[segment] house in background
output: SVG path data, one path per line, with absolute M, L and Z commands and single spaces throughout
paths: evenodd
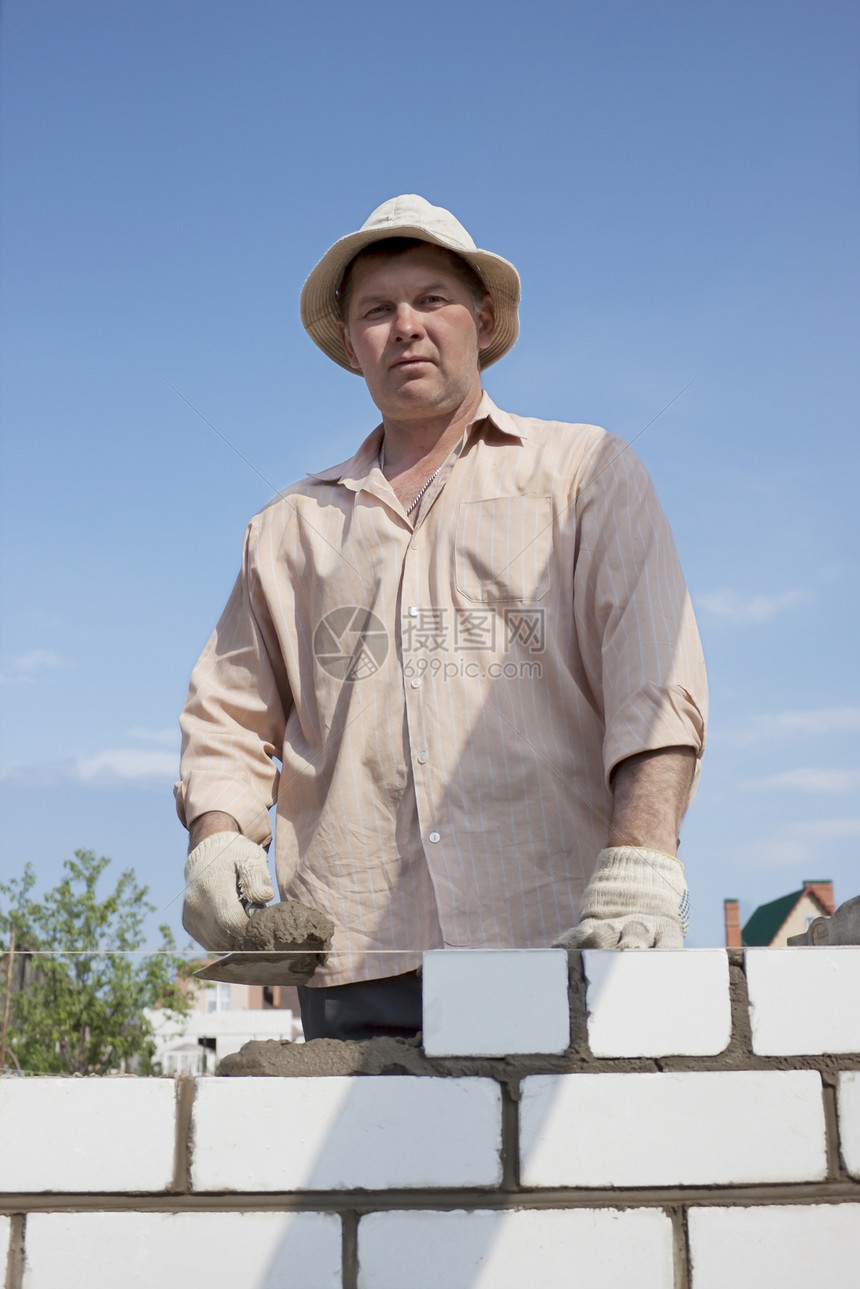
M 145 1014 L 152 1025 L 156 1046 L 155 1059 L 164 1075 L 188 1074 L 199 1075 L 215 1073 L 220 1060 L 226 1055 L 237 1051 L 248 1041 L 272 1039 L 302 1042 L 303 1036 L 296 989 L 289 987 L 209 983 L 196 988 L 193 1009 L 187 1017 L 180 1017 L 169 1011 L 147 1009 Z
M 758 907 L 741 929 L 740 922 L 739 901 L 735 899 L 724 900 L 725 936 L 726 947 L 786 947 L 789 937 L 803 934 L 816 917 L 833 916 L 835 905 L 832 880 L 805 880 L 802 888 Z

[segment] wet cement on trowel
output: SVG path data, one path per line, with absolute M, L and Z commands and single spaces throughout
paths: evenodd
M 289 951 L 298 948 L 308 948 L 317 952 L 330 950 L 335 926 L 321 911 L 306 906 L 296 901 L 282 901 L 265 907 L 249 920 L 243 936 L 241 948 L 246 951 Z
M 276 968 L 278 985 L 304 985 L 325 961 L 334 933 L 334 923 L 317 909 L 311 909 L 295 900 L 283 900 L 278 904 L 269 904 L 248 920 L 239 953 L 254 954 L 255 958 L 249 960 L 249 969 Z

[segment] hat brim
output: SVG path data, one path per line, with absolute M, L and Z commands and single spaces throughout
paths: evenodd
M 504 356 L 515 344 L 519 332 L 518 309 L 520 298 L 520 278 L 514 266 L 502 257 L 481 249 L 469 250 L 416 225 L 396 225 L 383 229 L 361 230 L 338 240 L 321 259 L 307 279 L 301 293 L 300 306 L 302 323 L 311 338 L 328 357 L 352 374 L 361 375 L 349 362 L 344 349 L 339 326 L 337 291 L 347 265 L 361 250 L 375 242 L 394 237 L 410 237 L 448 249 L 464 260 L 479 274 L 494 302 L 495 323 L 492 342 L 480 355 L 480 367 L 484 369 Z

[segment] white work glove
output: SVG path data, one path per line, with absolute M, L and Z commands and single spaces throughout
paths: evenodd
M 231 951 L 239 946 L 248 921 L 248 915 L 242 903 L 264 905 L 274 898 L 266 853 L 263 848 L 238 832 L 224 831 L 207 836 L 188 856 L 185 867 L 186 885 L 182 916 L 183 927 L 208 951 Z
M 601 949 L 682 948 L 688 926 L 689 898 L 682 862 L 661 852 L 639 847 L 623 846 L 603 849 L 599 854 L 596 868 L 584 892 L 579 924 L 559 937 L 553 946 L 569 949 L 597 948 Z

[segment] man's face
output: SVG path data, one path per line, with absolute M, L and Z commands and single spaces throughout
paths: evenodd
M 342 327 L 343 343 L 351 365 L 364 375 L 370 394 L 385 418 L 408 420 L 454 412 L 480 391 L 479 354 L 492 341 L 493 313 L 489 295 L 478 306 L 468 288 L 458 277 L 444 251 L 429 244 L 390 258 L 359 261 L 352 272 L 346 323 Z

